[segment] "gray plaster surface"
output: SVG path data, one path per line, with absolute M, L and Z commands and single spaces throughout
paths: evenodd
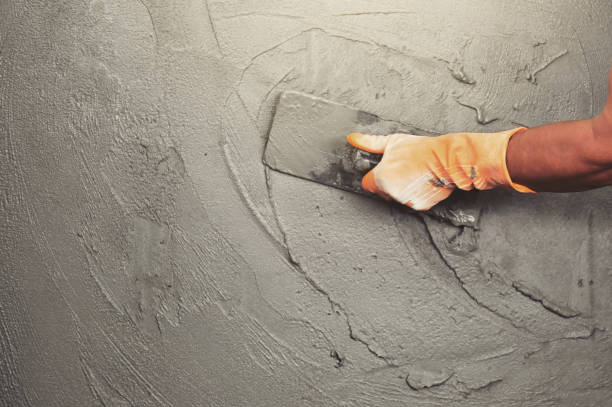
M 479 214 L 476 227 L 457 227 L 442 219 L 416 215 L 390 204 L 271 171 L 262 165 L 263 148 L 280 91 L 287 89 L 312 94 L 434 132 L 490 131 L 593 116 L 605 103 L 607 71 L 612 60 L 612 4 L 606 0 L 541 2 L 537 1 L 233 1 L 229 0 L 41 1 L 5 0 L 0 5 L 0 406 L 492 406 L 607 406 L 612 398 L 612 257 L 610 253 L 612 196 L 609 188 L 580 194 L 521 195 L 505 191 L 472 194 L 464 198 Z

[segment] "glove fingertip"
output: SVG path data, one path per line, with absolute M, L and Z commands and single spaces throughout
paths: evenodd
M 355 132 L 351 132 L 353 133 L 348 134 L 347 139 L 348 143 L 354 147 L 358 148 L 362 148 L 361 147 L 360 141 L 364 135 L 361 133 Z
M 371 153 L 380 154 L 384 153 L 385 148 L 388 140 L 388 136 L 378 136 L 370 135 L 356 132 L 352 132 L 347 136 L 347 140 L 352 146 Z

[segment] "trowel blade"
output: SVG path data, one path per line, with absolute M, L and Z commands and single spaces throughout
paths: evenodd
M 373 114 L 307 94 L 291 91 L 281 93 L 270 131 L 263 159 L 265 165 L 277 171 L 330 186 L 359 193 L 372 195 L 361 188 L 361 179 L 368 168 L 355 163 L 355 149 L 347 143 L 346 136 L 351 132 L 360 132 L 368 134 L 379 134 L 406 133 L 433 137 L 435 134 L 416 127 L 383 119 Z
M 405 133 L 423 136 L 434 136 L 438 134 L 398 122 L 383 119 L 373 114 L 307 94 L 292 91 L 288 91 L 281 94 L 270 131 L 263 158 L 264 164 L 276 171 L 337 188 L 371 196 L 376 196 L 361 188 L 361 178 L 368 169 L 355 154 L 358 150 L 348 144 L 346 137 L 350 132 L 358 132 L 381 135 L 397 133 Z M 450 198 L 432 208 L 426 214 L 457 226 L 477 227 L 480 210 L 476 197 L 473 193 L 463 193 L 459 195 L 456 191 Z M 371 159 L 366 153 L 362 156 Z M 407 211 L 411 208 L 401 206 Z

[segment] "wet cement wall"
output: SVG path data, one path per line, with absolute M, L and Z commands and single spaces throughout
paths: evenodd
M 610 254 L 612 194 L 609 188 L 581 194 L 521 195 L 503 190 L 471 194 L 464 199 L 478 214 L 477 227 L 457 227 L 437 219 L 408 213 L 399 207 L 269 171 L 261 164 L 262 151 L 280 90 L 306 92 L 439 133 L 455 131 L 493 131 L 597 115 L 605 101 L 607 71 L 612 60 L 612 4 L 608 1 L 320 1 L 142 0 L 42 1 L 4 0 L 0 6 L 0 406 L 243 406 L 605 406 L 612 397 L 612 258 Z

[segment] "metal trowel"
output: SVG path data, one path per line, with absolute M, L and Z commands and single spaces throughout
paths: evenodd
M 281 93 L 267 141 L 263 159 L 265 165 L 276 171 L 337 188 L 370 196 L 375 196 L 361 187 L 361 177 L 381 160 L 382 155 L 368 153 L 357 149 L 348 144 L 346 137 L 350 132 L 360 132 L 368 134 L 380 134 L 405 133 L 423 136 L 434 136 L 438 134 L 412 126 L 397 122 L 383 119 L 376 115 L 318 97 L 294 91 L 288 91 Z M 477 218 L 477 213 L 469 209 L 467 204 L 465 208 L 457 207 L 454 202 L 451 208 L 448 204 L 435 206 L 428 213 L 458 226 L 474 226 Z

